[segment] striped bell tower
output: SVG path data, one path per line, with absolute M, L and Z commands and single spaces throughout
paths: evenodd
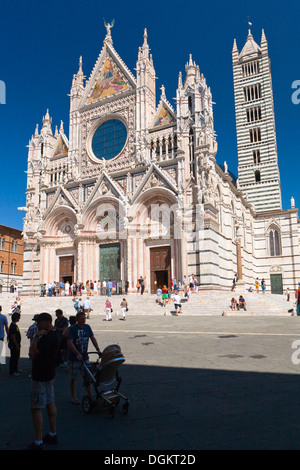
M 268 51 L 268 44 L 263 30 L 260 46 L 255 42 L 250 29 L 246 43 L 240 54 L 235 39 L 232 53 L 237 136 L 238 160 L 238 178 L 240 188 L 257 213 L 272 210 L 282 210 L 280 178 L 278 163 L 272 84 L 270 61 Z

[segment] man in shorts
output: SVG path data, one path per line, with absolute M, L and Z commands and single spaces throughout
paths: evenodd
M 31 407 L 35 438 L 33 442 L 29 447 L 32 450 L 38 450 L 42 449 L 44 443 L 51 444 L 57 444 L 56 423 L 56 407 L 54 399 L 54 384 L 56 368 L 56 362 L 60 340 L 60 333 L 52 326 L 52 316 L 48 313 L 41 313 L 36 319 L 38 331 L 30 344 L 29 353 L 32 363 Z M 46 406 L 50 430 L 48 434 L 43 437 L 42 434 L 43 416 L 42 411 Z
M 76 324 L 68 328 L 67 340 L 69 351 L 70 375 L 70 382 L 71 402 L 74 404 L 80 404 L 80 403 L 76 396 L 76 381 L 81 370 L 82 364 L 83 362 L 89 365 L 88 348 L 89 340 L 90 338 L 98 354 L 101 354 L 97 341 L 89 324 L 86 324 L 86 317 L 85 312 L 81 311 L 76 314 Z M 84 379 L 84 383 L 86 387 L 90 399 L 93 400 L 92 389 L 90 383 Z

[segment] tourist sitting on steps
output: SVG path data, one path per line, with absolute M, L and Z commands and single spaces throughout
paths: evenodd
M 246 302 L 242 295 L 240 295 L 239 300 L 239 309 L 244 308 L 245 312 L 247 310 L 246 307 Z

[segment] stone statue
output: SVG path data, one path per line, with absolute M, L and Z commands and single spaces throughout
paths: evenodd
M 107 32 L 107 35 L 110 36 L 111 36 L 111 29 L 113 28 L 115 20 L 113 19 L 111 23 L 107 23 L 104 19 L 104 24 L 106 28 Z

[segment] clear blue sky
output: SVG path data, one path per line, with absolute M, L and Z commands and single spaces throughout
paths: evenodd
M 234 37 L 240 51 L 245 43 L 248 31 L 247 16 L 253 24 L 252 32 L 256 41 L 260 43 L 262 27 L 265 29 L 271 59 L 279 162 L 284 210 L 290 208 L 290 197 L 295 196 L 296 207 L 300 207 L 299 164 L 300 150 L 300 105 L 296 106 L 291 101 L 293 80 L 300 80 L 299 36 L 300 2 L 288 0 L 284 2 L 278 0 L 230 1 L 219 0 L 208 2 L 185 0 L 156 0 L 144 2 L 134 0 L 106 2 L 94 0 L 78 1 L 54 0 L 47 2 L 35 0 L 0 0 L 0 79 L 6 83 L 6 105 L 0 105 L 0 151 L 1 163 L 0 208 L 0 223 L 21 229 L 24 214 L 16 209 L 25 204 L 27 157 L 27 146 L 37 123 L 41 129 L 42 119 L 48 107 L 53 121 L 53 129 L 63 120 L 67 136 L 69 123 L 69 94 L 73 75 L 78 69 L 78 58 L 83 55 L 83 72 L 88 78 L 101 49 L 106 32 L 102 20 L 110 21 L 115 17 L 115 23 L 112 33 L 114 47 L 133 73 L 136 65 L 138 47 L 142 45 L 144 27 L 148 29 L 148 40 L 153 56 L 157 79 L 157 96 L 159 100 L 161 84 L 165 85 L 167 98 L 174 105 L 179 70 L 185 73 L 184 67 L 191 53 L 212 90 L 215 124 L 219 148 L 217 158 L 218 164 L 227 161 L 230 170 L 237 175 L 237 155 L 231 54 Z

